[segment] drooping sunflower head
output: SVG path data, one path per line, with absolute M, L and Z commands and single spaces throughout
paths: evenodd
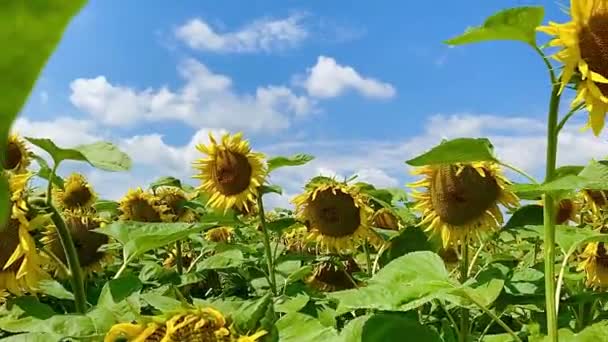
M 464 243 L 466 238 L 488 231 L 497 230 L 503 222 L 503 216 L 497 204 L 501 204 L 508 208 L 514 208 L 518 203 L 517 197 L 507 189 L 508 180 L 502 176 L 500 169 L 495 163 L 485 162 L 478 162 L 466 164 L 443 164 L 427 166 L 418 169 L 413 173 L 424 175 L 423 179 L 410 185 L 410 187 L 426 187 L 426 192 L 414 191 L 412 195 L 417 201 L 414 209 L 422 213 L 421 226 L 427 225 L 427 230 L 440 234 L 444 247 L 459 243 Z
M 264 183 L 267 172 L 263 154 L 252 152 L 248 142 L 242 139 L 242 133 L 232 135 L 226 134 L 222 136 L 221 143 L 218 143 L 210 133 L 210 145 L 197 145 L 198 150 L 207 155 L 207 158 L 196 161 L 194 165 L 200 172 L 194 177 L 201 179 L 202 183 L 199 189 L 210 194 L 209 206 L 226 211 L 232 208 L 249 210 L 249 204 L 254 201 L 258 193 L 258 187 Z
M 315 255 L 315 250 L 314 245 L 306 238 L 310 235 L 306 226 L 297 226 L 293 228 L 285 231 L 282 235 L 282 240 L 287 250 L 293 253 Z
M 564 198 L 559 201 L 556 216 L 556 224 L 560 225 L 565 223 L 569 221 L 575 221 L 578 210 L 578 204 L 573 200 L 568 198 Z
M 169 208 L 169 212 L 175 221 L 191 223 L 196 220 L 196 213 L 190 208 L 184 206 L 185 202 L 189 200 L 189 197 L 184 190 L 176 187 L 163 186 L 156 189 L 156 195 L 160 200 L 160 202 Z
M 140 188 L 129 191 L 125 197 L 119 202 L 119 209 L 122 213 L 119 219 L 140 222 L 169 222 L 172 220 L 172 216 L 168 207 L 162 203 L 160 199 L 152 194 L 144 191 Z
M 91 185 L 82 174 L 73 173 L 64 181 L 64 189 L 54 188 L 54 192 L 53 196 L 57 206 L 60 208 L 70 210 L 77 210 L 91 208 L 97 197 Z
M 608 3 L 604 0 L 571 0 L 571 21 L 561 24 L 550 22 L 548 26 L 539 27 L 538 30 L 554 36 L 549 45 L 563 48 L 553 57 L 565 65 L 561 76 L 562 90 L 576 73 L 581 80 L 577 85 L 577 95 L 572 105 L 584 103 L 590 114 L 588 126 L 592 128 L 595 135 L 599 135 L 604 125 L 606 113 L 608 109 L 608 49 L 608 31 L 605 24 L 608 19 Z
M 64 214 L 64 219 L 73 241 L 80 263 L 80 265 L 87 275 L 93 272 L 98 272 L 102 270 L 102 266 L 112 260 L 112 255 L 106 251 L 100 251 L 100 247 L 110 242 L 109 237 L 103 234 L 92 231 L 103 226 L 106 223 L 91 211 L 70 212 L 66 211 Z M 41 240 L 43 243 L 54 256 L 66 266 L 67 259 L 64 250 L 54 225 L 49 225 L 44 233 L 44 237 Z M 62 268 L 55 265 L 57 276 L 64 278 L 69 275 L 64 273 Z
M 346 252 L 350 251 L 366 241 L 378 244 L 380 239 L 370 227 L 373 210 L 368 206 L 366 198 L 353 187 L 334 181 L 327 181 L 316 185 L 305 192 L 295 197 L 292 201 L 296 207 L 295 213 L 299 220 L 305 223 L 309 230 L 308 240 L 316 241 L 318 246 L 327 251 Z
M 144 322 L 136 324 L 130 323 L 122 323 L 114 325 L 107 334 L 104 341 L 108 342 L 131 341 L 165 341 L 170 342 L 174 341 L 211 342 L 229 342 L 238 341 L 255 342 L 267 332 L 261 331 L 251 336 L 241 336 L 229 330 L 226 318 L 217 310 L 210 308 L 199 308 L 175 313 L 167 319 L 163 318 L 156 318 L 149 322 Z
M 582 254 L 583 261 L 579 264 L 579 270 L 584 270 L 586 274 L 586 282 L 587 286 L 595 288 L 608 288 L 608 253 L 604 242 L 594 242 L 588 244 Z
M 30 153 L 23 140 L 19 136 L 15 134 L 11 134 L 8 138 L 7 145 L 7 149 L 4 156 L 3 163 L 3 168 L 14 173 L 23 173 L 27 171 L 27 167 L 30 165 L 31 161 Z
M 216 227 L 218 228 L 213 228 L 206 231 L 204 236 L 207 241 L 216 242 L 222 242 L 226 243 L 231 242 L 234 236 L 234 228 L 230 227 Z
M 391 210 L 387 208 L 382 208 L 375 212 L 373 219 L 373 225 L 379 228 L 391 230 L 399 230 L 400 225 L 399 224 L 399 220 L 395 213 Z
M 312 274 L 306 279 L 306 283 L 310 286 L 322 292 L 330 292 L 351 289 L 357 287 L 357 283 L 345 269 L 329 261 L 327 262 L 322 262 L 316 265 Z
M 604 190 L 599 190 L 583 189 L 582 192 L 583 200 L 583 204 L 587 210 L 588 209 L 594 213 L 598 213 L 601 211 L 608 209 L 608 191 Z
M 37 292 L 38 281 L 47 276 L 41 267 L 45 262 L 44 258 L 38 254 L 34 240 L 28 230 L 34 226 L 34 222 L 39 219 L 28 220 L 26 203 L 24 198 L 26 185 L 30 176 L 29 174 L 9 175 L 9 187 L 11 194 L 10 204 L 12 214 L 0 231 L 0 289 L 6 289 L 13 294 L 20 295 L 24 292 Z

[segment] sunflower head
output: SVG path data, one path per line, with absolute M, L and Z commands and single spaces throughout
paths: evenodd
M 184 203 L 189 200 L 189 196 L 185 192 L 185 191 L 176 187 L 164 186 L 156 189 L 155 192 L 161 203 L 168 207 L 170 213 L 175 221 L 193 223 L 196 219 L 196 213 L 190 208 L 184 206 Z
M 207 241 L 215 242 L 217 243 L 222 242 L 226 243 L 231 242 L 234 236 L 234 228 L 230 227 L 224 227 L 219 227 L 210 229 L 206 231 L 204 236 Z
M 254 201 L 258 193 L 258 187 L 264 183 L 267 171 L 263 154 L 252 152 L 248 142 L 242 139 L 242 134 L 238 133 L 234 135 L 224 134 L 219 145 L 210 133 L 210 145 L 197 145 L 198 150 L 208 156 L 197 161 L 193 164 L 200 173 L 194 177 L 201 179 L 202 183 L 198 189 L 211 195 L 208 202 L 209 206 L 226 211 L 232 208 L 249 210 L 249 204 Z
M 110 242 L 109 237 L 103 234 L 92 231 L 101 227 L 105 222 L 98 217 L 91 211 L 70 212 L 66 211 L 64 215 L 65 222 L 74 243 L 81 267 L 87 275 L 93 272 L 98 272 L 102 270 L 102 266 L 112 259 L 112 256 L 109 252 L 99 251 L 100 247 Z M 64 264 L 66 264 L 66 256 L 54 225 L 49 225 L 42 240 L 52 254 Z M 62 268 L 57 268 L 56 272 L 59 277 L 66 277 L 69 275 L 62 273 Z
M 92 187 L 83 175 L 76 173 L 72 173 L 66 180 L 64 183 L 64 190 L 55 188 L 53 192 L 54 199 L 58 207 L 64 209 L 71 210 L 86 209 L 91 207 L 95 201 L 97 197 Z
M 427 191 L 421 192 L 415 191 L 412 196 L 417 202 L 414 209 L 422 213 L 423 218 L 419 225 L 428 225 L 427 230 L 441 234 L 443 246 L 447 247 L 452 244 L 465 243 L 465 238 L 481 233 L 486 230 L 497 230 L 503 222 L 503 217 L 497 204 L 513 209 L 518 203 L 517 197 L 511 192 L 507 190 L 508 181 L 503 177 L 498 166 L 494 163 L 488 162 L 477 162 L 465 164 L 442 164 L 427 166 L 418 169 L 413 173 L 424 175 L 423 179 L 410 185 L 410 187 L 425 187 Z
M 311 242 L 307 238 L 309 234 L 307 227 L 303 226 L 297 226 L 293 228 L 284 232 L 282 236 L 283 243 L 288 251 L 293 253 L 315 255 L 315 250 L 314 246 L 311 246 Z
M 578 206 L 574 200 L 567 198 L 565 198 L 559 201 L 556 216 L 556 224 L 560 225 L 565 223 L 569 221 L 574 221 L 576 217 Z
M 24 141 L 19 136 L 15 134 L 11 134 L 8 138 L 7 145 L 7 149 L 4 156 L 3 163 L 3 168 L 14 173 L 23 173 L 27 171 L 27 167 L 30 165 L 31 161 L 30 153 L 27 148 Z
M 334 181 L 318 183 L 305 192 L 297 196 L 292 200 L 296 207 L 296 215 L 300 221 L 305 223 L 309 232 L 307 240 L 316 241 L 319 247 L 328 251 L 345 252 L 350 251 L 366 241 L 370 241 L 373 244 L 378 244 L 382 241 L 370 227 L 373 211 L 368 205 L 368 200 L 353 187 Z
M 195 253 L 190 245 L 191 244 L 182 243 L 181 247 L 182 249 L 182 264 L 185 268 L 189 268 L 191 264 L 195 259 L 196 257 Z M 166 268 L 173 268 L 177 263 L 177 249 L 174 248 L 168 251 L 167 255 L 163 261 L 163 266 Z
M 387 208 L 384 208 L 377 210 L 373 217 L 373 222 L 374 226 L 379 228 L 391 230 L 399 230 L 399 220 L 395 213 L 391 210 Z
M 140 222 L 168 222 L 172 221 L 172 216 L 168 207 L 161 202 L 159 198 L 148 192 L 144 192 L 140 187 L 135 190 L 130 190 L 124 198 L 119 202 L 119 209 L 122 213 L 119 219 Z
M 595 288 L 608 288 L 608 256 L 607 249 L 604 242 L 594 242 L 588 244 L 582 254 L 583 260 L 579 266 L 579 270 L 584 270 L 586 274 L 586 282 L 587 286 Z
M 594 213 L 598 213 L 601 211 L 608 209 L 608 191 L 604 190 L 599 190 L 584 189 L 582 192 L 583 202 L 585 207 Z
M 322 292 L 331 292 L 355 288 L 357 284 L 355 280 L 351 276 L 344 268 L 338 266 L 331 262 L 323 262 L 316 265 L 314 269 L 313 274 L 306 279 L 306 283 L 310 286 Z
M 570 9 L 572 21 L 561 24 L 550 22 L 548 26 L 539 27 L 538 30 L 555 37 L 549 45 L 563 47 L 553 57 L 565 65 L 561 76 L 562 90 L 574 76 L 581 80 L 577 84 L 577 95 L 573 102 L 573 106 L 584 102 L 590 114 L 589 121 L 587 126 L 592 128 L 595 135 L 599 135 L 604 125 L 606 113 L 608 109 L 608 49 L 608 32 L 605 27 L 606 20 L 608 20 L 608 3 L 604 0 L 572 0 Z

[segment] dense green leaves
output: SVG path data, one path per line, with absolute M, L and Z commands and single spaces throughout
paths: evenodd
M 448 40 L 444 43 L 451 45 L 459 45 L 475 43 L 486 41 L 501 40 L 510 40 L 521 41 L 534 46 L 536 45 L 536 34 L 535 30 L 542 22 L 544 15 L 544 7 L 520 7 L 503 10 L 493 15 L 486 20 L 483 25 L 471 28 L 461 35 Z
M 358 329 L 350 328 L 347 335 L 344 331 L 340 333 L 343 342 L 352 341 L 370 342 L 381 341 L 396 341 L 403 340 L 404 332 L 413 339 L 418 342 L 441 342 L 442 340 L 438 333 L 432 329 L 421 325 L 418 320 L 406 317 L 402 315 L 381 313 L 382 314 L 375 314 L 366 318 L 363 325 L 361 321 L 357 321 L 355 325 Z
M 225 251 L 211 256 L 205 259 L 197 265 L 197 271 L 207 270 L 212 269 L 220 269 L 235 268 L 240 266 L 245 261 L 243 254 L 240 250 L 236 249 L 230 249 Z
M 39 281 L 38 286 L 41 292 L 47 295 L 52 296 L 59 299 L 64 299 L 73 300 L 74 298 L 73 294 L 65 289 L 60 283 L 54 280 L 50 279 L 47 279 Z
M 493 152 L 493 146 L 487 138 L 459 138 L 445 141 L 428 151 L 405 162 L 412 166 L 420 166 L 448 163 L 461 163 L 481 161 L 496 161 Z
M 165 176 L 167 177 L 162 177 L 158 179 L 150 184 L 150 187 L 152 190 L 156 190 L 156 188 L 165 186 L 176 187 L 181 188 L 182 185 L 180 180 L 176 178 L 169 176 Z
M 289 157 L 279 156 L 269 159 L 267 163 L 269 172 L 271 172 L 279 168 L 289 166 L 298 166 L 303 165 L 313 160 L 314 156 L 306 154 L 297 154 Z
M 323 326 L 318 320 L 310 316 L 300 313 L 288 313 L 277 321 L 276 326 L 279 332 L 279 341 L 284 342 L 301 342 L 318 341 L 331 340 L 338 337 L 338 335 L 336 330 L 330 327 Z

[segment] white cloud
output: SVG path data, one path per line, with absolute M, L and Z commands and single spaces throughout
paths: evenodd
M 295 46 L 308 37 L 309 33 L 302 23 L 304 16 L 300 14 L 295 14 L 283 19 L 263 19 L 257 20 L 233 32 L 219 32 L 213 28 L 206 22 L 199 18 L 192 19 L 175 30 L 176 37 L 193 49 L 207 51 L 230 53 L 248 53 L 261 51 L 269 52 Z
M 308 92 L 312 96 L 322 98 L 329 98 L 338 96 L 349 90 L 354 90 L 367 97 L 374 98 L 392 98 L 396 93 L 395 88 L 390 84 L 371 78 L 363 77 L 352 67 L 338 64 L 334 58 L 319 55 L 316 65 L 309 69 L 307 76 L 303 83 Z
M 68 117 L 61 117 L 48 121 L 36 121 L 23 117 L 19 117 L 15 122 L 12 128 L 13 131 L 23 136 L 52 139 L 55 143 L 62 147 L 70 147 L 81 144 L 91 143 L 100 140 L 100 135 L 94 122 L 89 120 L 79 120 Z
M 144 121 L 179 120 L 193 127 L 225 128 L 230 130 L 265 131 L 278 131 L 288 128 L 292 117 L 301 116 L 314 111 L 315 102 L 305 96 L 296 95 L 290 88 L 279 86 L 258 87 L 254 94 L 240 94 L 232 89 L 232 80 L 227 76 L 214 73 L 198 61 L 188 58 L 178 68 L 180 75 L 186 83 L 179 89 L 174 91 L 167 87 L 139 90 L 111 83 L 103 76 L 90 79 L 75 79 L 70 86 L 72 91 L 70 100 L 76 107 L 88 113 L 106 125 L 120 126 L 131 125 Z

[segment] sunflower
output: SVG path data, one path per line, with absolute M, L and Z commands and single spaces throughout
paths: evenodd
M 102 271 L 102 266 L 112 260 L 112 256 L 109 252 L 99 251 L 100 247 L 109 242 L 109 236 L 92 231 L 103 226 L 106 223 L 98 217 L 91 211 L 83 212 L 64 212 L 64 219 L 73 241 L 80 263 L 81 268 L 88 274 Z M 54 225 L 49 225 L 41 241 L 55 257 L 65 265 L 67 261 L 62 245 Z M 67 276 L 60 267 L 55 267 L 57 276 L 65 279 Z
M 571 0 L 570 13 L 572 18 L 570 22 L 559 24 L 551 21 L 548 26 L 539 27 L 538 30 L 556 37 L 550 41 L 550 45 L 564 48 L 554 55 L 555 59 L 564 64 L 564 68 L 561 78 L 561 91 L 570 81 L 577 72 L 580 76 L 580 81 L 577 85 L 577 95 L 573 102 L 573 106 L 584 103 L 590 113 L 587 127 L 591 127 L 595 135 L 599 135 L 604 125 L 606 113 L 608 109 L 608 51 L 606 47 L 608 43 L 608 33 L 605 24 L 608 19 L 608 3 L 604 0 Z
M 375 212 L 373 219 L 373 225 L 379 228 L 391 230 L 399 230 L 399 218 L 395 215 L 393 211 L 387 208 L 382 208 Z
M 316 265 L 313 272 L 305 281 L 308 285 L 322 292 L 331 292 L 349 289 L 357 287 L 357 283 L 345 269 L 330 262 L 323 262 Z
M 214 208 L 227 210 L 233 208 L 249 211 L 249 206 L 255 199 L 258 194 L 258 189 L 264 182 L 267 172 L 263 154 L 252 152 L 248 142 L 242 139 L 242 133 L 232 135 L 226 134 L 222 136 L 221 144 L 217 143 L 213 136 L 209 134 L 211 145 L 198 145 L 197 149 L 209 157 L 195 161 L 194 167 L 201 172 L 194 177 L 203 180 L 199 189 L 210 194 L 208 205 Z
M 168 207 L 174 221 L 191 223 L 196 220 L 196 213 L 190 208 L 184 206 L 184 203 L 190 199 L 184 190 L 176 187 L 165 186 L 155 189 L 156 195 L 164 205 Z
M 11 216 L 0 232 L 0 289 L 6 289 L 13 294 L 20 295 L 24 292 L 36 292 L 38 281 L 48 276 L 42 269 L 42 264 L 46 262 L 37 252 L 35 243 L 29 231 L 44 221 L 45 217 L 41 216 L 29 221 L 26 216 L 28 210 L 25 198 L 25 187 L 30 177 L 29 173 L 9 175 L 9 186 L 11 194 L 10 204 L 11 208 Z
M 604 242 L 592 242 L 587 245 L 581 255 L 583 259 L 578 268 L 580 270 L 584 270 L 586 274 L 586 282 L 587 286 L 595 288 L 608 288 L 608 254 Z
M 421 167 L 412 173 L 426 176 L 421 180 L 410 185 L 410 187 L 427 187 L 425 192 L 414 191 L 412 196 L 417 202 L 414 209 L 422 213 L 422 220 L 420 226 L 428 225 L 427 230 L 440 234 L 444 248 L 459 242 L 463 244 L 466 236 L 478 235 L 484 231 L 490 231 L 497 230 L 503 222 L 503 216 L 497 204 L 501 204 L 509 209 L 518 206 L 518 198 L 507 189 L 508 180 L 502 176 L 499 165 L 489 162 L 476 162 L 465 164 L 443 164 Z
M 182 264 L 185 269 L 189 268 L 196 257 L 195 253 L 189 243 L 181 242 L 182 256 Z M 178 249 L 174 248 L 167 252 L 168 256 L 163 260 L 163 266 L 166 268 L 173 268 L 177 263 L 177 250 Z
M 3 162 L 3 168 L 14 173 L 24 173 L 27 171 L 27 167 L 30 165 L 31 161 L 30 153 L 27 148 L 24 141 L 16 134 L 12 134 L 8 137 L 6 154 L 5 154 Z
M 204 236 L 207 241 L 216 242 L 229 242 L 233 239 L 234 235 L 234 228 L 230 227 L 216 227 L 218 228 L 213 228 L 205 232 Z
M 119 202 L 119 208 L 122 213 L 119 219 L 141 222 L 168 222 L 172 221 L 172 216 L 169 211 L 171 210 L 166 205 L 161 203 L 160 199 L 152 194 L 143 191 L 140 187 L 135 190 L 130 190 L 124 198 Z
M 70 210 L 77 210 L 90 208 L 96 200 L 97 197 L 92 187 L 83 175 L 77 173 L 73 173 L 64 181 L 64 189 L 59 189 L 55 188 L 53 192 L 53 198 L 59 208 Z
M 155 317 L 149 321 L 135 324 L 131 323 L 122 323 L 114 325 L 106 335 L 104 341 L 109 342 L 129 341 L 172 342 L 184 341 L 195 342 L 255 342 L 267 333 L 262 330 L 250 336 L 239 336 L 235 333 L 230 331 L 226 319 L 221 312 L 211 308 L 200 308 L 190 310 L 183 310 L 172 315 L 167 319 L 163 317 Z
M 577 215 L 579 212 L 580 204 L 574 200 L 569 198 L 563 198 L 557 203 L 556 209 L 555 220 L 556 224 L 561 225 L 566 223 L 570 221 L 577 221 Z M 542 199 L 539 203 L 543 205 Z
M 307 227 L 303 226 L 297 226 L 291 229 L 284 232 L 282 236 L 283 243 L 288 251 L 295 253 L 304 254 L 314 255 L 315 251 L 314 246 L 310 246 L 310 242 L 307 238 L 309 234 Z
M 586 208 L 587 208 L 594 213 L 598 213 L 602 210 L 608 209 L 608 191 L 604 190 L 599 190 L 583 189 L 582 192 L 583 202 Z
M 295 213 L 299 220 L 305 223 L 309 232 L 306 240 L 316 241 L 318 246 L 327 251 L 347 252 L 368 240 L 377 246 L 382 241 L 370 227 L 373 212 L 367 203 L 367 198 L 358 192 L 356 188 L 333 180 L 316 183 L 305 192 L 295 197 L 292 201 L 296 207 Z

